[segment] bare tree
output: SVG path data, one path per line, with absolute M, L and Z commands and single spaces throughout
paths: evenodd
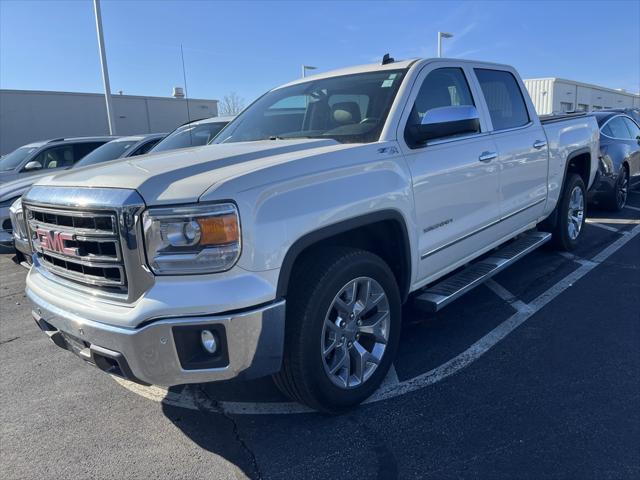
M 223 100 L 220 102 L 218 107 L 219 115 L 227 116 L 236 115 L 241 112 L 244 107 L 244 99 L 238 96 L 236 92 L 232 92 L 224 96 Z

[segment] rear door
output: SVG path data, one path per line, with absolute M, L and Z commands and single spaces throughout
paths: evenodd
M 548 151 L 545 132 L 528 98 L 523 93 L 523 86 L 514 73 L 508 70 L 485 68 L 475 68 L 474 72 L 482 91 L 491 122 L 492 137 L 498 148 L 501 185 L 500 192 L 501 218 L 506 231 L 511 231 L 535 221 L 542 215 L 547 194 L 548 160 Z
M 481 114 L 481 131 L 473 134 L 435 139 L 421 145 L 412 145 L 408 137 L 409 126 L 419 123 L 427 111 L 434 108 L 463 105 L 478 105 L 477 98 L 480 94 L 469 79 L 469 72 L 463 66 L 452 66 L 450 62 L 434 62 L 426 65 L 418 76 L 401 119 L 398 139 L 412 175 L 416 217 L 421 258 L 418 273 L 422 284 L 438 274 L 455 268 L 456 264 L 478 254 L 478 246 L 487 247 L 498 239 L 495 226 L 500 214 L 499 203 L 499 167 L 492 155 L 497 156 L 495 143 L 487 131 L 486 116 Z

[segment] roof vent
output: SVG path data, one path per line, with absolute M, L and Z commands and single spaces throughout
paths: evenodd
M 183 98 L 185 97 L 184 90 L 182 87 L 174 87 L 173 90 L 172 96 L 175 98 Z
M 390 64 L 391 63 L 395 62 L 395 58 L 391 57 L 389 53 L 385 53 L 387 54 L 384 54 L 381 64 L 382 65 Z

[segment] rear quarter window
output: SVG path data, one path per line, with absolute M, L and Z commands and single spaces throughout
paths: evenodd
M 501 130 L 520 127 L 526 125 L 530 120 L 525 101 L 518 83 L 515 78 L 510 72 L 497 70 L 483 69 L 475 69 L 475 73 L 480 85 L 487 105 L 494 130 Z

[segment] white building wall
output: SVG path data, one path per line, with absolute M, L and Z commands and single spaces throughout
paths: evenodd
M 102 135 L 109 134 L 104 96 L 99 94 L 11 90 L 0 90 L 0 154 L 5 154 L 22 145 L 32 142 L 51 138 Z M 112 96 L 115 117 L 116 131 L 117 135 L 127 135 L 143 133 L 168 132 L 188 121 L 186 100 L 174 98 L 116 95 Z M 196 119 L 217 116 L 217 100 L 189 99 L 190 119 Z
M 585 108 L 590 111 L 603 108 L 624 108 L 635 107 L 640 108 L 640 95 L 574 81 L 556 78 L 543 78 L 539 79 L 525 79 L 524 82 L 539 115 L 543 115 L 570 110 Z

